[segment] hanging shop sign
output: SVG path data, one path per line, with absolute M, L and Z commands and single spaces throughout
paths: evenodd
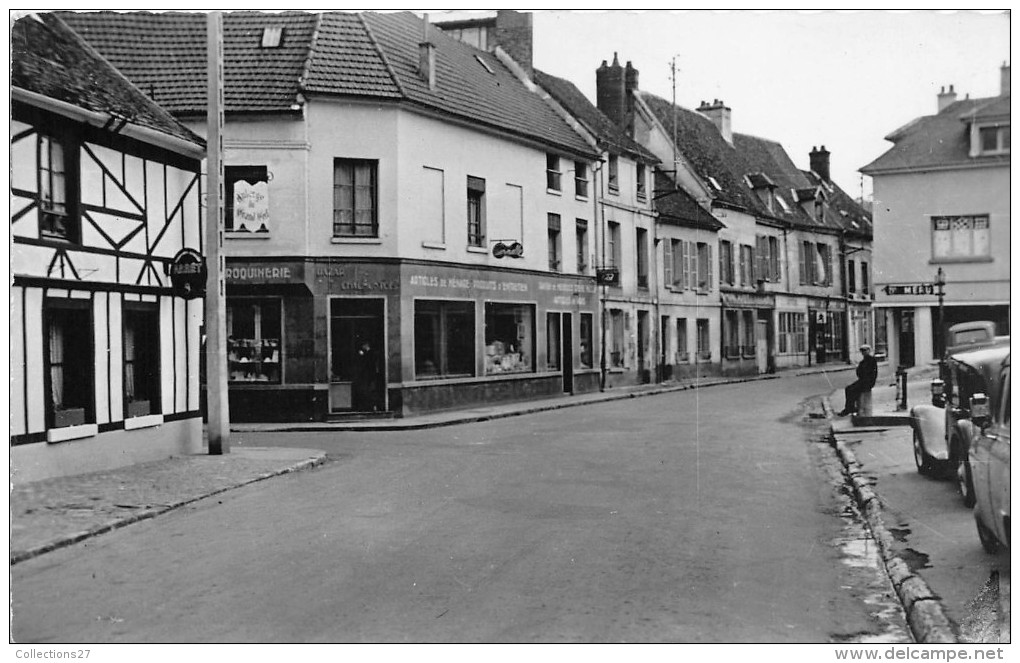
M 171 262 L 165 265 L 165 270 L 170 278 L 172 287 L 176 294 L 186 299 L 202 298 L 205 294 L 208 271 L 205 257 L 193 249 L 185 248 L 178 252 Z
M 619 284 L 619 270 L 615 267 L 610 267 L 606 268 L 597 268 L 596 273 L 597 281 L 597 285 L 604 286 L 613 286 Z

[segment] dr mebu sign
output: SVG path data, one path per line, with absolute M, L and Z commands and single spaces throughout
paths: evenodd
M 178 252 L 171 262 L 166 265 L 166 273 L 170 276 L 171 284 L 175 294 L 186 299 L 193 299 L 203 297 L 205 293 L 207 274 L 207 264 L 204 256 L 194 249 L 185 248 Z

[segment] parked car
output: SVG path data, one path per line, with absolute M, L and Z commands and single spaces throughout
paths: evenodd
M 998 345 L 1004 342 L 1008 344 L 1009 336 L 996 336 L 995 323 L 990 321 L 974 321 L 954 324 L 947 329 L 946 349 L 947 356 L 992 345 Z
M 980 541 L 987 552 L 993 553 L 1002 545 L 1009 547 L 1010 543 L 1010 358 L 1007 354 L 990 384 L 991 389 L 988 393 L 976 394 L 971 398 L 971 420 L 979 431 L 969 450 L 969 459 L 973 474 L 974 493 L 976 504 L 974 512 Z
M 1008 358 L 1010 350 L 1008 344 L 954 354 L 947 361 L 945 388 L 945 431 L 949 463 L 954 472 L 959 490 L 967 507 L 973 507 L 975 501 L 972 465 L 970 461 L 970 448 L 982 430 L 972 419 L 972 402 L 975 395 L 991 396 L 997 404 L 997 382 L 1003 362 Z

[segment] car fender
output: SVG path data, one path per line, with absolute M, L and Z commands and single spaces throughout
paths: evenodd
M 981 434 L 981 430 L 969 418 L 958 420 L 955 427 L 955 431 L 965 450 L 965 456 L 969 458 L 972 452 L 974 440 Z
M 949 459 L 949 453 L 946 432 L 946 424 L 944 408 L 929 404 L 921 404 L 910 408 L 910 425 L 916 433 L 924 449 L 932 458 L 943 461 Z

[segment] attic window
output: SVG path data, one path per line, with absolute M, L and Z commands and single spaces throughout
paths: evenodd
M 714 177 L 710 176 L 709 175 L 708 179 L 711 184 L 716 190 L 721 192 L 722 188 Z
M 484 60 L 478 55 L 475 55 L 475 59 L 491 74 L 495 75 L 495 72 L 488 63 Z
M 261 43 L 261 48 L 279 48 L 282 44 L 282 39 L 284 30 L 283 26 L 266 26 L 263 31 Z
M 790 208 L 783 197 L 777 194 L 776 199 L 780 205 L 786 213 L 790 213 Z

